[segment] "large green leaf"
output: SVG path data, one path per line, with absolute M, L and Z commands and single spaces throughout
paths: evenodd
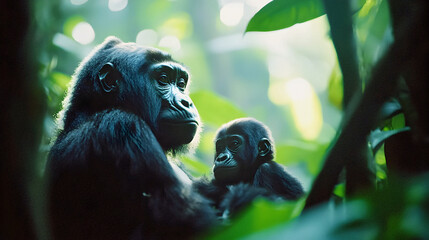
M 258 31 L 272 31 L 287 28 L 296 24 L 305 22 L 321 16 L 325 14 L 325 11 L 322 0 L 273 0 L 256 13 L 249 22 L 245 32 Z M 366 2 L 366 0 L 351 0 L 352 12 L 355 12 L 362 8 Z
M 251 203 L 249 207 L 236 218 L 233 218 L 232 224 L 223 229 L 214 231 L 210 237 L 206 237 L 206 239 L 245 239 L 255 233 L 278 226 L 279 224 L 286 223 L 295 218 L 300 214 L 305 203 L 304 199 L 296 201 L 289 201 L 280 203 L 278 202 L 271 202 L 261 198 Z
M 320 16 L 324 14 L 324 10 L 323 5 L 321 0 L 274 0 L 266 5 L 259 11 L 253 17 L 250 21 L 246 29 L 246 32 L 255 31 L 272 31 L 281 29 L 289 27 L 295 24 L 305 22 Z
M 190 95 L 198 110 L 202 120 L 204 124 L 208 124 L 217 127 L 234 119 L 243 117 L 247 116 L 243 112 L 226 99 L 219 96 L 209 91 L 201 91 L 193 93 Z

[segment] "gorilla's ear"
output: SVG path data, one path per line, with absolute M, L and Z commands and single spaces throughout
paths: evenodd
M 264 157 L 265 156 L 271 152 L 271 145 L 270 141 L 266 138 L 263 138 L 259 141 L 258 146 L 258 154 L 260 157 Z
M 104 48 L 111 48 L 119 44 L 123 43 L 120 39 L 114 36 L 108 36 L 101 45 L 104 45 L 103 49 Z
M 101 87 L 104 91 L 108 93 L 114 90 L 115 90 L 119 83 L 119 82 L 122 78 L 121 74 L 119 72 L 111 62 L 108 62 L 102 67 L 98 73 L 98 77 Z

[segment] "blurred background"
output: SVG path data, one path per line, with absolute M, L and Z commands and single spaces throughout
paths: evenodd
M 284 7 L 276 9 L 276 14 L 260 18 L 255 29 L 262 32 L 247 32 L 249 21 L 271 0 L 147 0 L 143 1 L 111 0 L 90 1 L 86 0 L 28 1 L 7 2 L 0 17 L 0 26 L 7 35 L 0 39 L 6 61 L 1 62 L 2 72 L 6 72 L 4 84 L 0 91 L 2 115 L 1 124 L 4 142 L 0 144 L 2 170 L 1 226 L 0 239 L 8 232 L 12 236 L 36 235 L 38 239 L 50 239 L 46 218 L 43 176 L 46 157 L 56 132 L 56 114 L 62 109 L 62 102 L 75 69 L 84 57 L 107 37 L 113 35 L 127 42 L 160 48 L 172 54 L 173 58 L 187 66 L 191 73 L 190 93 L 204 124 L 200 143 L 194 154 L 179 157 L 192 176 L 210 176 L 214 153 L 213 139 L 216 131 L 222 124 L 239 117 L 252 117 L 265 123 L 272 130 L 276 148 L 275 159 L 302 182 L 307 193 L 322 167 L 323 161 L 339 131 L 344 115 L 343 80 L 322 2 L 334 2 L 313 0 L 291 1 L 272 1 Z M 406 7 L 401 20 L 416 19 L 405 32 L 405 36 L 422 34 L 421 42 L 416 41 L 419 37 L 404 40 L 413 50 L 416 57 L 395 62 L 400 67 L 407 66 L 416 79 L 410 85 L 417 84 L 413 94 L 422 98 L 420 112 L 411 108 L 410 115 L 404 114 L 409 106 L 393 101 L 380 111 L 388 110 L 388 116 L 378 123 L 368 138 L 368 158 L 373 168 L 370 175 L 375 177 L 375 191 L 355 197 L 346 196 L 344 177 L 342 173 L 328 202 L 316 211 L 301 214 L 306 198 L 296 202 L 274 203 L 258 201 L 225 231 L 213 235 L 212 239 L 234 239 L 246 236 L 250 239 L 284 239 L 288 236 L 292 239 L 428 239 L 429 206 L 428 175 L 413 179 L 407 176 L 398 180 L 394 177 L 387 179 L 385 148 L 384 141 L 397 133 L 410 130 L 406 121 L 423 119 L 412 134 L 418 143 L 425 135 L 418 132 L 426 129 L 427 89 L 419 86 L 427 86 L 427 40 L 429 35 L 423 20 L 429 15 L 413 15 L 416 9 L 427 13 L 429 6 L 424 0 L 413 0 L 414 5 L 396 0 L 352 0 L 361 4 L 353 9 L 352 16 L 356 45 L 359 84 L 365 88 L 373 67 L 394 41 L 392 28 L 388 3 Z M 411 138 L 404 138 L 392 148 L 391 160 L 397 155 L 404 170 L 409 166 L 426 171 L 412 161 L 419 160 L 427 164 L 426 150 L 418 153 Z M 33 77 L 37 72 L 43 92 L 40 94 L 37 78 Z M 395 95 L 411 95 L 402 89 Z M 277 26 L 265 31 L 263 27 L 271 24 Z M 21 229 L 32 229 L 36 233 L 27 233 Z M 371 109 L 374 101 L 365 106 Z M 371 116 L 379 115 L 378 109 Z
M 303 182 L 307 190 L 312 179 L 318 172 L 324 152 L 335 134 L 341 118 L 342 83 L 334 48 L 329 35 L 329 26 L 325 16 L 282 30 L 270 32 L 244 32 L 251 17 L 269 1 L 264 0 L 216 1 L 180 1 L 164 0 L 150 1 L 106 0 L 102 1 L 62 0 L 55 4 L 36 4 L 36 19 L 43 33 L 40 37 L 53 37 L 39 55 L 40 72 L 48 99 L 48 112 L 44 121 L 45 131 L 41 152 L 47 154 L 51 137 L 55 134 L 55 120 L 72 74 L 79 63 L 93 47 L 102 42 L 107 36 L 114 35 L 125 41 L 156 47 L 170 52 L 175 59 L 185 64 L 192 73 L 191 96 L 201 115 L 204 127 L 199 147 L 194 155 L 183 157 L 183 162 L 194 176 L 210 175 L 214 149 L 213 139 L 216 129 L 222 124 L 239 117 L 253 117 L 265 123 L 272 130 L 276 145 L 276 159 Z M 44 163 L 43 157 L 39 166 L 42 174 Z

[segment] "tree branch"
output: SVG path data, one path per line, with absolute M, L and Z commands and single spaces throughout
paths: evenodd
M 324 166 L 314 182 L 306 203 L 305 210 L 329 199 L 337 181 L 341 170 L 348 163 L 351 167 L 359 158 L 359 153 L 365 146 L 367 142 L 367 136 L 376 124 L 378 114 L 384 102 L 392 96 L 396 88 L 398 81 L 400 75 L 407 63 L 411 54 L 416 50 L 413 44 L 410 44 L 410 37 L 415 38 L 419 33 L 410 34 L 412 24 L 419 19 L 408 20 L 403 29 L 409 29 L 403 32 L 395 41 L 384 56 L 379 61 L 374 68 L 371 77 L 363 95 L 356 106 L 351 105 L 349 109 L 351 114 L 346 114 L 342 131 L 339 135 L 334 144 L 326 156 Z

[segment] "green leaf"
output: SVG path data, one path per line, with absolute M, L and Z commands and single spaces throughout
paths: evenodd
M 325 13 L 324 10 L 323 5 L 321 0 L 274 0 L 266 5 L 259 11 L 253 17 L 250 21 L 246 29 L 246 32 L 255 31 L 272 31 L 281 29 L 289 27 L 295 24 L 305 22 L 323 15 Z
M 245 117 L 247 115 L 239 109 L 226 99 L 219 96 L 209 91 L 201 91 L 190 94 L 190 96 L 197 107 L 203 123 L 211 125 L 217 127 L 230 121 L 237 118 Z
M 339 183 L 341 184 L 337 184 L 334 189 L 333 193 L 339 197 L 341 197 L 341 198 L 345 197 L 345 184 L 343 183 Z
M 258 31 L 274 31 L 290 27 L 298 23 L 302 23 L 324 15 L 325 11 L 322 0 L 273 0 L 256 13 L 249 22 L 245 32 Z M 366 0 L 351 0 L 352 12 L 356 12 L 364 6 Z
M 381 118 L 382 120 L 386 119 L 391 118 L 399 114 L 402 110 L 402 108 L 400 104 L 395 98 L 384 104 L 380 111 Z
M 391 124 L 391 125 L 394 130 L 396 129 L 400 129 L 404 128 L 406 123 L 405 121 L 405 117 L 403 113 L 396 115 L 392 117 Z
M 378 129 L 371 132 L 369 139 L 370 144 L 374 154 L 378 150 L 379 149 L 386 139 L 392 136 L 405 131 L 410 131 L 410 127 L 404 127 L 404 128 L 386 131 L 382 131 Z
M 221 231 L 216 231 L 216 233 L 207 239 L 237 239 L 249 236 L 253 234 L 279 225 L 280 224 L 285 223 L 295 218 L 300 214 L 305 202 L 303 199 L 294 202 L 290 201 L 281 203 L 270 202 L 261 198 L 253 202 L 250 207 L 233 221 L 231 225 Z

